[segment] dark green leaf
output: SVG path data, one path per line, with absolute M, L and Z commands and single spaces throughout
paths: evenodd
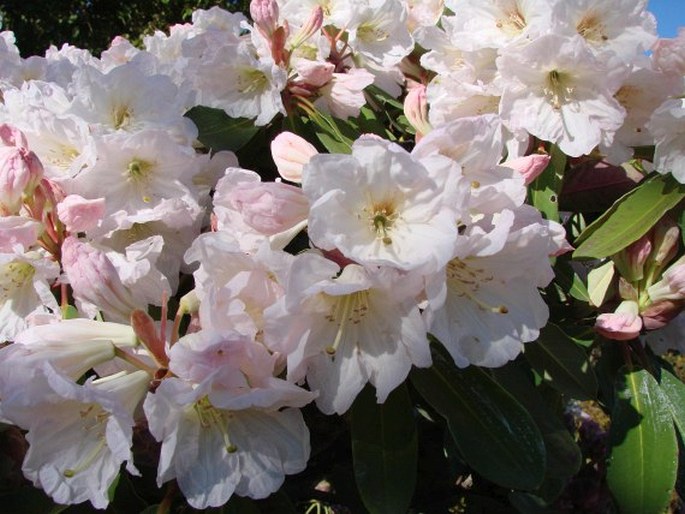
M 351 426 L 352 450 L 355 479 L 364 504 L 371 514 L 395 514 L 407 512 L 414 492 L 416 480 L 418 452 L 416 427 L 411 403 L 406 387 L 402 385 L 393 391 L 383 404 L 377 404 L 373 389 L 367 386 L 356 399 L 352 407 Z
M 546 169 L 530 184 L 529 189 L 530 200 L 533 205 L 544 214 L 547 219 L 554 221 L 559 221 L 559 196 L 562 185 L 564 172 L 566 165 L 566 156 L 555 144 L 551 151 L 551 159 Z
M 667 405 L 677 428 L 680 434 L 681 438 L 685 439 L 685 384 L 678 378 L 666 370 L 662 369 L 661 374 L 661 381 L 660 386 L 666 400 Z
M 676 434 L 668 404 L 660 387 L 652 375 L 645 370 L 622 373 L 617 381 L 615 402 L 610 433 L 611 454 L 608 462 L 607 482 L 623 514 L 661 514 L 668 504 L 676 480 L 677 462 L 677 449 Z
M 350 122 L 338 119 L 315 110 L 308 113 L 310 119 L 315 126 L 315 133 L 319 140 L 330 153 L 342 153 L 347 154 L 351 153 L 351 148 L 353 141 L 358 137 L 359 132 Z
M 425 369 L 413 369 L 411 376 L 412 382 L 427 402 L 447 420 L 449 428 L 462 456 L 473 469 L 486 478 L 500 485 L 517 489 L 534 490 L 540 485 L 544 477 L 546 456 L 542 435 L 528 412 L 504 389 L 479 368 L 473 367 L 460 370 L 441 353 L 435 350 L 433 367 Z
M 579 347 L 556 325 L 550 323 L 542 329 L 538 341 L 524 345 L 524 355 L 533 368 L 555 389 L 573 398 L 581 400 L 595 399 L 598 386 L 596 378 L 589 363 L 585 350 Z
M 237 151 L 252 139 L 259 130 L 251 119 L 239 118 L 231 118 L 222 110 L 201 106 L 197 106 L 189 110 L 186 114 L 198 127 L 199 134 L 198 138 L 201 143 L 214 151 L 226 150 Z
M 577 248 L 573 254 L 574 258 L 603 258 L 615 254 L 641 237 L 668 211 L 677 205 L 685 196 L 685 186 L 677 182 L 671 174 L 654 176 L 644 181 L 637 187 L 616 201 L 613 206 L 583 231 L 576 242 Z
M 560 479 L 565 480 L 571 477 L 580 469 L 582 457 L 580 450 L 573 437 L 567 429 L 559 416 L 554 413 L 533 383 L 532 379 L 526 371 L 527 367 L 525 360 L 518 360 L 493 370 L 493 374 L 496 381 L 522 404 L 533 418 L 543 436 L 546 449 L 546 466 L 545 481 L 552 479 Z

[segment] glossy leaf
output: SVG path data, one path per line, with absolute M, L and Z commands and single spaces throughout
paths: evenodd
M 556 479 L 566 480 L 572 476 L 580 469 L 582 457 L 580 450 L 573 437 L 557 414 L 552 411 L 539 391 L 534 385 L 530 373 L 526 373 L 527 367 L 525 360 L 518 360 L 493 370 L 493 374 L 496 381 L 519 401 L 529 413 L 539 428 L 544 440 L 546 451 L 546 464 L 545 481 Z
M 685 439 L 685 384 L 679 378 L 662 368 L 660 386 L 665 398 L 675 424 L 680 434 L 681 438 Z
M 364 504 L 371 514 L 394 514 L 406 512 L 409 508 L 414 491 L 417 474 L 418 449 L 416 428 L 411 401 L 405 386 L 401 386 L 394 390 L 382 405 L 377 403 L 373 388 L 367 386 L 356 399 L 351 410 L 351 423 L 352 451 L 355 479 Z
M 610 260 L 602 265 L 591 270 L 588 274 L 588 292 L 591 304 L 596 307 L 600 307 L 609 296 L 615 273 L 614 263 Z
M 676 480 L 678 450 L 675 430 L 667 401 L 662 390 L 652 375 L 645 370 L 620 373 L 616 388 L 616 401 L 614 406 L 610 436 L 611 451 L 607 473 L 607 482 L 623 514 L 662 514 L 668 504 Z
M 250 141 L 259 130 L 251 119 L 239 118 L 231 118 L 222 110 L 197 105 L 187 112 L 186 117 L 190 118 L 198 128 L 198 139 L 205 146 L 215 151 L 226 150 L 237 151 Z
M 577 248 L 573 254 L 574 258 L 603 258 L 615 254 L 641 237 L 668 211 L 677 205 L 685 196 L 685 186 L 678 182 L 669 174 L 655 176 L 642 182 L 639 186 L 628 193 L 615 202 L 613 206 L 583 231 L 576 242 Z
M 447 420 L 450 431 L 460 452 L 468 464 L 477 472 L 486 478 L 502 486 L 516 489 L 533 490 L 540 485 L 544 477 L 546 458 L 544 444 L 540 431 L 528 412 L 503 388 L 479 368 L 457 369 L 449 358 L 435 351 L 433 367 L 425 369 L 413 369 L 411 376 L 412 382 L 427 402 Z
M 524 355 L 535 371 L 554 388 L 558 391 L 578 400 L 595 399 L 598 385 L 594 372 L 590 366 L 586 352 L 577 346 L 575 342 L 557 326 L 551 323 L 542 329 L 538 340 L 533 343 L 529 343 L 524 346 Z

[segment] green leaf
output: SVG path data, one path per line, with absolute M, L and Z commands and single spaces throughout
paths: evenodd
M 201 106 L 196 106 L 189 110 L 185 116 L 191 119 L 198 128 L 199 133 L 198 138 L 203 145 L 215 151 L 227 150 L 236 151 L 246 145 L 255 135 L 259 130 L 252 119 L 230 117 L 223 110 Z
M 678 450 L 675 430 L 668 404 L 660 387 L 652 375 L 645 370 L 623 372 L 616 383 L 616 396 L 610 433 L 610 454 L 607 473 L 607 483 L 619 506 L 622 514 L 662 514 L 668 504 L 676 479 Z
M 590 298 L 590 302 L 593 306 L 598 307 L 602 305 L 609 295 L 615 274 L 614 262 L 610 260 L 604 264 L 591 270 L 588 274 L 588 293 Z
M 431 368 L 413 370 L 411 374 L 412 383 L 431 406 L 447 419 L 448 425 L 457 446 L 467 463 L 477 472 L 486 478 L 502 486 L 516 489 L 533 490 L 540 485 L 544 477 L 546 456 L 542 435 L 528 412 L 503 388 L 479 368 L 471 367 L 461 370 L 456 368 L 449 358 L 435 350 L 433 355 L 434 363 Z
M 567 480 L 580 469 L 582 457 L 581 452 L 573 437 L 565 426 L 560 417 L 552 411 L 540 392 L 534 385 L 527 366 L 524 360 L 518 359 L 500 368 L 493 369 L 493 374 L 496 381 L 519 401 L 529 413 L 539 428 L 544 440 L 546 451 L 546 470 L 545 477 L 546 481 L 553 479 Z
M 665 398 L 668 407 L 677 428 L 680 434 L 681 438 L 685 439 L 685 384 L 678 378 L 666 370 L 662 369 L 660 386 Z
M 644 181 L 637 187 L 616 201 L 613 206 L 582 232 L 576 242 L 577 248 L 573 254 L 573 258 L 603 258 L 613 255 L 637 240 L 643 235 L 668 211 L 677 205 L 685 196 L 685 186 L 677 182 L 671 174 L 654 176 Z
M 530 201 L 536 208 L 542 212 L 547 219 L 554 221 L 559 221 L 559 196 L 562 186 L 564 172 L 566 165 L 566 156 L 555 144 L 551 150 L 551 159 L 546 169 L 530 184 L 529 189 Z
M 309 118 L 315 126 L 315 133 L 319 140 L 330 153 L 340 153 L 347 154 L 351 153 L 351 147 L 353 142 L 359 134 L 357 129 L 349 122 L 335 118 L 327 114 L 322 113 L 316 110 L 307 113 Z
M 406 387 L 402 385 L 393 391 L 382 405 L 377 403 L 373 389 L 368 385 L 356 399 L 351 410 L 351 425 L 352 451 L 355 479 L 364 504 L 371 514 L 394 514 L 406 512 L 409 508 L 414 491 L 417 474 L 418 446 L 416 429 L 411 402 Z
M 550 323 L 543 328 L 537 341 L 524 345 L 524 355 L 535 371 L 556 390 L 573 398 L 581 400 L 587 400 L 596 398 L 598 386 L 597 380 L 591 367 L 585 350 L 577 346 L 575 342 L 556 325 Z

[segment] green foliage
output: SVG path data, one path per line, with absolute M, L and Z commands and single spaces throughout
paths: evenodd
M 607 481 L 623 514 L 661 514 L 668 504 L 672 490 L 675 484 L 678 459 L 676 436 L 668 404 L 655 378 L 647 370 L 636 370 L 619 375 L 616 386 L 617 399 L 612 415 L 611 438 L 611 454 L 607 476 Z
M 193 10 L 220 6 L 229 10 L 247 12 L 249 4 L 248 0 L 128 0 L 117 2 L 106 0 L 61 0 L 57 2 L 46 0 L 33 0 L 29 2 L 18 0 L 4 0 L 0 6 L 3 24 L 1 29 L 14 31 L 17 40 L 17 44 L 23 56 L 42 55 L 51 44 L 60 47 L 66 43 L 91 50 L 97 55 L 108 47 L 112 39 L 119 34 L 139 44 L 143 35 L 152 33 L 156 29 L 167 30 L 168 26 L 189 21 Z

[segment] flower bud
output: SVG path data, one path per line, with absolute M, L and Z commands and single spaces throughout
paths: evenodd
M 271 150 L 273 159 L 281 176 L 286 180 L 297 183 L 301 183 L 302 179 L 302 172 L 304 165 L 308 163 L 312 156 L 318 153 L 315 147 L 299 136 L 289 132 L 283 132 L 274 139 L 271 144 Z
M 320 30 L 323 25 L 324 14 L 323 13 L 323 9 L 321 5 L 316 5 L 312 10 L 309 17 L 298 33 L 294 37 L 291 43 L 290 48 L 294 50 Z
M 512 169 L 522 175 L 526 186 L 534 181 L 547 167 L 551 158 L 549 155 L 539 154 L 533 154 L 528 156 L 517 158 L 503 163 L 501 165 Z
M 685 306 L 685 302 L 681 300 L 665 300 L 653 304 L 646 308 L 642 313 L 644 327 L 648 330 L 655 330 L 663 327 L 680 314 Z
M 680 232 L 678 227 L 669 217 L 663 217 L 655 226 L 653 230 L 653 249 L 652 256 L 648 265 L 652 276 L 658 276 L 658 272 L 665 267 L 676 254 L 680 237 Z
M 279 9 L 276 0 L 252 0 L 250 4 L 250 14 L 255 25 L 265 38 L 270 39 L 272 35 L 278 26 Z
M 0 128 L 0 187 L 0 215 L 18 214 L 24 196 L 30 196 L 43 177 L 43 167 L 36 154 L 29 150 L 24 135 L 18 130 L 4 123 Z
M 596 320 L 594 329 L 600 334 L 608 339 L 622 341 L 634 339 L 638 336 L 642 328 L 642 320 L 639 315 L 637 302 L 631 301 L 624 301 L 618 307 L 614 313 L 608 313 L 600 314 Z
M 426 94 L 426 85 L 419 84 L 409 90 L 404 102 L 404 113 L 411 125 L 415 128 L 417 141 L 432 130 L 432 128 L 428 120 L 428 104 Z
M 650 299 L 654 303 L 665 300 L 681 300 L 685 299 L 685 256 L 679 259 L 663 273 L 661 280 L 650 286 L 647 290 Z
M 644 266 L 652 251 L 652 244 L 649 233 L 639 239 L 617 254 L 613 256 L 614 262 L 621 276 L 632 283 L 640 281 L 644 275 Z
M 114 321 L 128 322 L 131 314 L 137 307 L 131 294 L 124 286 L 115 267 L 105 253 L 88 244 L 81 242 L 69 235 L 62 244 L 62 262 L 65 273 L 73 290 L 74 298 L 80 302 L 86 302 L 94 305 Z
M 240 212 L 245 223 L 260 233 L 269 236 L 283 232 L 296 225 L 307 218 L 309 210 L 308 200 L 300 188 L 280 182 L 256 182 L 235 185 L 228 198 L 233 208 Z

